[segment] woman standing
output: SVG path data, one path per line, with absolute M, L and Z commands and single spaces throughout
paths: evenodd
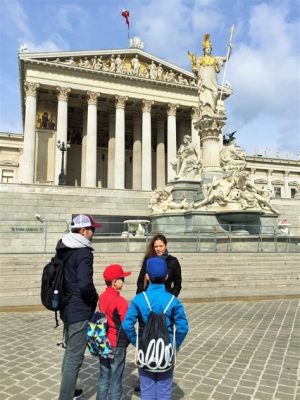
M 165 259 L 167 263 L 168 271 L 168 277 L 165 282 L 165 286 L 167 291 L 173 294 L 177 297 L 181 290 L 182 277 L 181 276 L 181 267 L 179 262 L 177 258 L 169 254 L 167 248 L 167 240 L 165 236 L 161 234 L 155 234 L 150 241 L 147 247 L 137 282 L 137 294 L 143 291 L 147 288 L 148 284 L 146 273 L 146 259 L 155 256 L 159 256 Z

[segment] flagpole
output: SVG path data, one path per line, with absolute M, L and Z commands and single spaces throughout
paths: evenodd
M 224 72 L 222 82 L 221 91 L 219 99 L 220 101 L 222 98 L 223 92 L 225 80 L 225 78 L 227 70 L 227 66 L 230 54 L 231 48 L 232 40 L 234 29 L 234 25 L 232 25 L 230 31 L 230 37 L 228 45 L 228 47 L 225 64 Z M 220 113 L 221 109 L 219 106 L 218 113 Z

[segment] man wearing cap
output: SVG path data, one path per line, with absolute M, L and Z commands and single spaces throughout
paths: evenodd
M 113 350 L 113 359 L 108 359 L 100 358 L 100 372 L 97 396 L 95 400 L 104 400 L 108 399 L 115 400 L 121 400 L 123 391 L 122 388 L 122 378 L 125 364 L 126 350 L 129 342 L 123 330 L 121 325 L 128 308 L 128 302 L 120 293 L 123 287 L 124 279 L 129 276 L 132 272 L 125 272 L 122 266 L 118 264 L 111 264 L 106 267 L 103 273 L 103 277 L 107 287 L 105 291 L 100 295 L 98 305 L 99 310 L 105 313 L 108 321 L 108 338 Z
M 178 298 L 174 296 L 166 290 L 164 283 L 168 276 L 168 270 L 166 260 L 159 256 L 148 258 L 146 262 L 146 269 L 150 282 L 145 292 L 153 312 L 160 314 L 166 309 L 165 315 L 166 325 L 168 330 L 170 342 L 176 341 L 176 348 L 179 348 L 188 332 L 188 322 L 182 305 Z M 173 376 L 173 369 L 163 372 L 150 372 L 140 368 L 139 373 L 142 399 L 161 400 L 171 400 L 171 395 Z M 145 297 L 144 292 L 138 294 L 133 298 L 125 318 L 122 324 L 124 330 L 131 343 L 135 346 L 137 337 L 135 327 L 136 321 L 138 321 L 141 336 L 151 310 Z M 175 324 L 176 330 L 175 339 L 172 331 Z
M 56 248 L 57 255 L 62 259 L 69 255 L 64 264 L 64 276 L 63 287 L 64 293 L 68 300 L 61 311 L 60 316 L 64 324 L 65 353 L 63 358 L 62 367 L 62 376 L 59 396 L 59 400 L 71 400 L 80 399 L 83 393 L 81 389 L 76 389 L 76 385 L 78 374 L 84 358 L 84 354 L 86 346 L 86 323 L 91 317 L 96 307 L 98 299 L 98 295 L 93 282 L 93 249 L 91 241 L 96 228 L 100 228 L 102 224 L 96 223 L 91 215 L 78 215 L 73 220 L 71 224 L 71 232 L 67 233 L 58 242 Z

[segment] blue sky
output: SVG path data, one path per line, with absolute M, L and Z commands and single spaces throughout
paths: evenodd
M 285 158 L 289 152 L 291 158 L 297 158 L 300 147 L 300 20 L 299 16 L 300 0 L 126 0 L 68 0 L 0 0 L 0 131 L 22 132 L 22 124 L 20 106 L 20 95 L 17 54 L 21 43 L 27 43 L 28 51 L 89 50 L 128 48 L 127 29 L 124 19 L 120 15 L 123 9 L 129 9 L 131 20 L 131 36 L 139 36 L 144 43 L 146 51 L 189 70 L 190 66 L 186 53 L 188 49 L 201 54 L 200 44 L 204 33 L 210 32 L 213 45 L 213 54 L 222 56 L 226 54 L 230 28 L 234 23 L 233 53 L 228 65 L 226 79 L 231 83 L 234 93 L 226 103 L 228 121 L 224 132 L 229 132 L 237 129 L 237 142 L 249 154 L 259 153 L 273 155 L 279 150 L 280 156 Z M 221 73 L 218 81 L 223 82 Z

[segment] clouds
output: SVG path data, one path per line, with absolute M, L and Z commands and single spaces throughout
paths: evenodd
M 27 40 L 32 40 L 32 34 L 29 25 L 29 20 L 27 15 L 24 10 L 23 6 L 16 0 L 4 0 L 2 5 L 6 18 L 2 19 L 2 23 L 8 22 L 12 29 L 10 30 L 5 29 L 5 33 L 10 36 L 14 36 L 14 32 L 17 31 L 21 41 L 26 39 Z
M 231 115 L 239 126 L 245 128 L 255 120 L 259 118 L 265 128 L 261 135 L 269 135 L 269 140 L 275 140 L 275 144 L 293 151 L 296 143 L 300 146 L 299 115 L 300 100 L 299 96 L 300 84 L 300 76 L 299 72 L 300 56 L 296 51 L 299 32 L 299 25 L 290 21 L 287 8 L 280 5 L 276 7 L 266 4 L 260 4 L 250 9 L 250 17 L 248 26 L 244 27 L 249 37 L 249 42 L 242 42 L 241 38 L 237 37 L 233 56 L 228 67 L 229 79 L 235 91 L 231 106 Z M 293 130 L 294 141 L 287 142 L 286 125 Z M 267 120 L 271 116 L 277 123 L 273 128 L 272 132 L 269 131 Z M 261 115 L 265 115 L 265 125 Z
M 19 105 L 19 97 L 9 87 L 18 87 L 16 54 L 20 44 L 26 42 L 31 52 L 101 49 L 127 47 L 127 33 L 125 24 L 120 14 L 123 7 L 128 8 L 131 16 L 130 34 L 140 36 L 145 45 L 145 50 L 157 56 L 191 70 L 187 49 L 201 54 L 201 43 L 204 33 L 210 32 L 213 45 L 213 53 L 218 56 L 225 56 L 230 27 L 235 21 L 236 29 L 232 59 L 228 64 L 226 80 L 230 81 L 234 93 L 227 102 L 228 119 L 225 131 L 238 129 L 237 140 L 248 152 L 261 143 L 269 147 L 298 151 L 300 144 L 299 110 L 300 106 L 299 45 L 300 28 L 296 2 L 292 0 L 154 0 L 142 1 L 128 0 L 122 5 L 115 1 L 75 0 L 30 1 L 26 0 L 0 0 L 1 32 L 5 38 L 1 46 L 1 68 L 5 70 L 0 83 L 0 89 L 14 99 L 11 103 L 7 100 L 0 107 L 4 110 L 0 125 L 0 130 L 4 128 L 9 115 L 15 113 L 11 121 L 19 120 L 20 112 L 9 104 Z M 218 81 L 222 83 L 222 71 Z
M 57 11 L 57 22 L 59 26 L 69 32 L 76 30 L 82 31 L 86 29 L 87 24 L 88 16 L 85 10 L 81 7 L 77 5 L 71 4 L 67 4 L 59 7 Z

